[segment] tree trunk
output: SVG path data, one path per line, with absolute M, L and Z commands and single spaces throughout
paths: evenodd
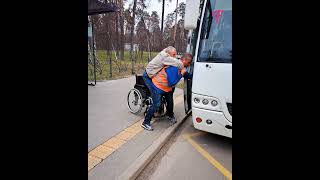
M 164 17 L 165 1 L 166 0 L 163 0 L 162 5 L 162 13 L 161 26 L 161 33 L 163 33 L 163 29 Z
M 120 47 L 119 38 L 119 13 L 116 13 L 115 16 L 115 28 L 116 38 L 115 36 L 116 41 L 115 45 L 116 55 L 119 56 L 119 48 L 120 50 L 119 45 Z
M 120 59 L 123 60 L 124 60 L 124 21 L 123 6 L 123 0 L 120 0 L 120 4 L 119 2 L 120 6 Z
M 181 47 L 184 47 L 185 44 L 184 39 L 184 27 L 182 26 L 180 30 L 180 37 Z M 185 46 L 185 48 L 186 48 L 186 47 Z M 184 49 L 184 51 L 185 51 L 185 50 Z
M 148 63 L 151 59 L 151 55 L 150 46 L 150 39 L 148 35 L 147 35 L 148 49 Z
M 132 22 L 130 36 L 130 45 L 131 43 L 130 52 L 130 56 L 132 63 L 132 74 L 134 74 L 134 66 L 133 51 L 133 40 L 134 32 L 135 20 L 135 16 L 136 4 L 137 0 L 134 0 L 133 8 L 132 13 L 133 13 L 132 18 Z
M 140 52 L 140 59 L 143 60 L 143 49 L 141 49 Z
M 176 45 L 176 37 L 177 23 L 178 8 L 178 0 L 177 0 L 176 5 L 176 10 L 175 25 L 174 32 L 173 43 L 174 48 Z
M 162 7 L 162 12 L 161 27 L 161 34 L 160 45 L 162 49 L 163 43 L 163 31 L 164 17 L 165 2 L 165 0 L 163 0 Z
M 151 47 L 153 51 L 155 51 L 154 40 L 155 39 L 154 36 L 155 36 L 153 31 L 152 37 L 151 44 L 152 42 Z

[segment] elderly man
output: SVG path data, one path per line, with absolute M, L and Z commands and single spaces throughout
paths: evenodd
M 181 69 L 183 68 L 183 64 L 177 59 L 176 58 L 177 52 L 175 48 L 171 46 L 169 46 L 163 50 L 154 58 L 149 62 L 146 68 L 146 73 L 150 79 L 166 65 L 171 66 L 175 66 Z
M 166 82 L 168 82 L 168 86 L 172 88 L 172 90 L 164 94 L 166 99 L 167 105 L 167 110 L 166 115 L 167 115 L 170 122 L 175 123 L 177 122 L 173 111 L 174 104 L 173 99 L 173 95 L 175 88 L 176 85 L 180 80 L 183 77 L 187 79 L 192 79 L 192 74 L 188 74 L 190 73 L 186 72 L 186 69 L 184 68 L 181 70 L 173 66 L 169 66 L 164 70 L 165 72 L 164 76 L 166 75 L 167 79 L 166 77 L 167 80 L 163 80 Z M 185 53 L 181 58 L 181 62 L 183 63 L 184 67 L 188 67 L 191 64 L 193 57 L 190 53 Z M 161 87 L 161 85 L 159 86 L 157 82 L 159 80 L 160 74 L 161 70 L 157 75 L 159 76 L 158 78 L 153 78 L 152 80 L 156 87 Z M 164 82 L 160 80 L 161 84 Z
M 157 90 L 152 82 L 151 78 L 156 74 L 165 66 L 174 66 L 180 69 L 184 67 L 182 62 L 175 58 L 177 54 L 177 52 L 175 48 L 171 46 L 169 46 L 163 50 L 154 58 L 149 62 L 143 74 L 143 78 L 145 83 L 149 90 L 150 91 L 153 102 L 159 94 L 159 91 Z M 144 129 L 151 130 L 150 122 L 142 125 Z M 154 116 L 152 112 L 151 117 Z
M 153 130 L 150 123 L 152 117 L 155 111 L 160 107 L 161 103 L 161 97 L 164 96 L 166 97 L 167 105 L 167 115 L 169 116 L 169 120 L 173 123 L 177 122 L 176 121 L 174 117 L 173 110 L 173 95 L 174 87 L 179 81 L 182 77 L 183 76 L 186 78 L 192 78 L 192 75 L 188 74 L 184 68 L 182 70 L 177 67 L 173 66 L 164 66 L 158 73 L 152 76 L 152 80 L 151 87 L 153 91 L 152 97 L 153 103 L 149 109 L 148 110 L 144 121 L 141 126 L 145 129 L 151 131 Z M 183 65 L 185 67 L 188 67 L 192 61 L 192 55 L 188 53 L 185 53 L 182 57 L 180 61 Z

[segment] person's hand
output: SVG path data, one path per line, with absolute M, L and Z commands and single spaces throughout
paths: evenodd
M 185 76 L 186 70 L 186 68 L 182 68 L 181 72 L 183 76 L 184 74 Z

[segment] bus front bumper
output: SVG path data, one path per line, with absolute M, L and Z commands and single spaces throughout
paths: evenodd
M 223 112 L 209 110 L 201 109 L 194 107 L 192 107 L 192 117 L 193 123 L 195 128 L 200 130 L 212 133 L 217 134 L 231 138 L 232 138 L 232 123 L 226 119 L 223 113 Z M 196 118 L 201 118 L 202 120 L 200 123 L 196 121 Z M 207 120 L 211 120 L 212 124 L 208 124 Z

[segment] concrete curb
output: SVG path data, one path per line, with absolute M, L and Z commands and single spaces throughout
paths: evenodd
M 120 175 L 117 179 L 118 180 L 135 180 L 137 177 L 146 166 L 154 157 L 160 150 L 163 146 L 169 139 L 178 127 L 180 127 L 183 122 L 191 115 L 191 111 L 180 121 L 178 121 L 175 125 L 171 126 L 164 131 L 143 153 Z

